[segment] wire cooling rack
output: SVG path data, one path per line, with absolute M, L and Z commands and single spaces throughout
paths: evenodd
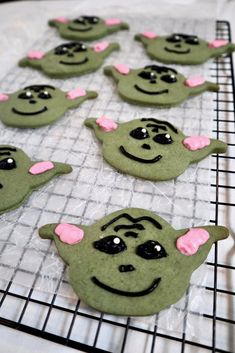
M 207 281 L 205 294 L 208 304 L 203 314 L 202 322 L 203 332 L 199 337 L 190 337 L 186 331 L 182 334 L 160 330 L 156 323 L 139 324 L 130 318 L 125 319 L 121 318 L 110 319 L 110 317 L 99 313 L 93 314 L 84 310 L 81 302 L 71 298 L 64 298 L 57 295 L 37 291 L 34 287 L 20 291 L 13 281 L 8 282 L 1 286 L 0 293 L 0 324 L 86 352 L 106 352 L 119 353 L 139 352 L 143 353 L 180 352 L 216 352 L 231 353 L 235 351 L 235 334 L 234 329 L 235 299 L 235 267 L 233 263 L 233 254 L 229 250 L 224 252 L 220 244 L 215 244 L 214 253 L 210 254 L 207 264 L 211 275 Z M 233 65 L 231 56 L 221 59 L 215 59 L 210 66 L 211 75 L 221 87 L 220 91 L 214 94 L 214 137 L 228 141 L 229 148 L 226 156 L 213 155 L 211 192 L 212 224 L 225 224 L 227 218 L 235 205 L 230 199 L 234 188 L 232 178 L 235 172 L 232 164 L 235 158 L 234 123 L 234 78 Z M 231 36 L 229 23 L 222 21 L 218 21 L 216 30 L 218 38 L 231 40 Z M 186 308 L 187 314 L 184 320 L 185 327 L 190 317 L 192 322 L 197 326 L 198 314 Z M 56 332 L 50 325 L 51 320 L 57 322 Z M 110 338 L 106 340 L 108 333 Z M 58 282 L 58 286 L 62 283 Z M 4 310 L 7 306 L 8 310 Z

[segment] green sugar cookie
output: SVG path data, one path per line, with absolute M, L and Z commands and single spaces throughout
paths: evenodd
M 102 42 L 94 44 L 94 46 L 90 47 L 83 43 L 79 42 L 70 42 L 62 44 L 51 50 L 45 53 L 40 51 L 32 51 L 28 53 L 27 57 L 20 60 L 19 66 L 24 67 L 29 66 L 41 70 L 50 77 L 55 78 L 66 78 L 86 74 L 95 71 L 102 66 L 104 59 L 114 51 L 120 48 L 119 44 L 115 43 Z
M 120 30 L 128 30 L 129 28 L 128 24 L 116 18 L 110 18 L 105 20 L 99 17 L 95 16 L 81 16 L 74 19 L 68 19 L 64 17 L 60 17 L 53 19 L 48 22 L 51 27 L 55 27 L 59 32 L 60 36 L 67 39 L 74 40 L 90 41 L 94 40 L 99 39 Z
M 226 144 L 219 140 L 210 139 L 205 136 L 193 136 L 187 137 L 178 129 L 168 122 L 152 118 L 147 118 L 137 119 L 124 123 L 117 124 L 109 118 L 103 116 L 100 118 L 89 118 L 85 120 L 85 125 L 93 129 L 97 138 L 102 142 L 102 151 L 104 159 L 112 166 L 119 171 L 141 178 L 156 181 L 162 181 L 175 178 L 184 172 L 190 163 L 196 163 L 214 153 L 225 153 L 227 148 Z
M 19 207 L 30 195 L 35 190 L 47 183 L 56 176 L 58 175 L 70 173 L 72 169 L 70 165 L 63 163 L 47 161 L 39 162 L 33 161 L 20 149 L 16 147 L 8 145 L 0 145 L 0 194 L 1 198 L 0 207 L 0 214 L 1 214 Z
M 235 51 L 235 44 L 234 44 L 222 39 L 218 39 L 208 42 L 199 38 L 195 35 L 189 35 L 176 33 L 166 36 L 159 36 L 152 32 L 146 32 L 135 35 L 135 40 L 142 42 L 150 58 L 168 64 L 194 65 L 201 64 L 211 58 L 218 57 L 224 54 L 229 54 Z
M 112 76 L 117 83 L 117 89 L 122 99 L 132 104 L 153 106 L 158 107 L 169 107 L 178 105 L 188 98 L 188 97 L 200 94 L 206 91 L 219 91 L 219 86 L 211 82 L 207 81 L 201 77 L 197 76 L 186 79 L 184 76 L 172 68 L 168 67 L 154 65 L 150 65 L 137 69 L 131 69 L 125 65 L 121 64 L 118 64 L 114 66 L 106 66 L 104 69 L 104 73 L 109 76 Z
M 87 99 L 97 98 L 97 93 L 93 91 L 86 91 L 81 88 L 77 88 L 68 92 L 65 92 L 53 86 L 45 84 L 46 85 L 30 85 L 11 94 L 0 94 L 0 119 L 4 124 L 15 127 L 24 128 L 35 128 L 50 124 L 57 120 L 64 115 L 67 110 L 77 107 Z
M 133 316 L 144 316 L 154 314 L 177 302 L 186 292 L 192 272 L 204 262 L 214 242 L 227 238 L 229 234 L 227 228 L 220 226 L 204 226 L 195 228 L 176 230 L 162 218 L 147 210 L 130 208 L 121 210 L 104 217 L 90 226 L 61 223 L 62 224 L 47 224 L 39 229 L 39 235 L 43 238 L 54 240 L 59 254 L 69 267 L 70 283 L 79 298 L 92 307 L 102 312 L 118 315 Z

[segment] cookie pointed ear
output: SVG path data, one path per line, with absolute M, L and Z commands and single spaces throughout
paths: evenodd
M 122 77 L 127 76 L 130 72 L 130 71 L 129 67 L 124 64 L 117 64 L 113 66 L 108 66 L 104 67 L 104 74 L 108 76 L 112 76 L 114 79 L 114 80 L 118 82 Z
M 192 76 L 194 77 L 190 77 L 185 80 L 185 86 L 188 88 L 190 96 L 191 95 L 196 95 L 202 93 L 206 91 L 219 91 L 219 86 L 216 84 L 209 81 L 206 81 L 203 77 L 197 76 Z
M 101 117 L 97 119 L 95 118 L 89 118 L 84 121 L 85 125 L 90 128 L 93 128 L 96 136 L 100 141 L 103 141 L 106 136 L 111 133 L 118 129 L 118 124 L 114 122 L 111 118 L 104 116 Z
M 231 43 L 228 42 L 228 41 L 221 39 L 217 39 L 208 43 L 208 47 L 209 47 L 212 54 L 212 56 L 219 56 L 226 53 L 229 54 L 235 51 L 235 44 Z
M 41 185 L 46 184 L 46 183 L 57 175 L 66 174 L 70 173 L 72 171 L 72 167 L 70 165 L 63 163 L 47 161 L 42 161 L 44 162 L 32 162 L 32 164 L 28 172 L 30 179 L 29 178 L 31 185 L 32 188 L 36 188 Z
M 24 58 L 19 61 L 19 66 L 21 67 L 25 67 L 31 65 L 36 66 L 40 66 L 40 63 L 43 58 L 45 54 L 44 52 L 40 51 L 30 51 L 29 53 L 28 51 L 27 57 Z
M 150 31 L 146 31 L 142 33 L 140 33 L 135 35 L 134 39 L 141 42 L 145 45 L 148 45 L 151 41 L 152 40 L 158 37 L 154 32 Z
M 114 51 L 120 49 L 120 45 L 117 43 L 110 43 L 106 41 L 101 42 L 97 43 L 93 46 L 93 49 L 95 53 L 100 55 L 104 58 L 106 57 Z
M 59 28 L 61 25 L 66 24 L 70 21 L 67 18 L 63 17 L 57 17 L 59 18 L 52 19 L 48 21 L 49 26 Z
M 129 25 L 126 23 L 121 21 L 120 19 L 116 18 L 109 18 L 104 21 L 106 26 L 109 33 L 111 33 L 115 32 L 119 30 L 127 30 L 129 29 Z
M 79 87 L 77 88 L 67 92 L 65 95 L 67 104 L 69 108 L 77 107 L 80 104 L 84 101 L 88 99 L 93 99 L 97 97 L 98 96 L 97 92 L 93 91 L 87 91 Z

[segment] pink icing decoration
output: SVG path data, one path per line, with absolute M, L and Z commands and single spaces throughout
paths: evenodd
M 109 132 L 117 129 L 118 125 L 111 119 L 105 116 L 103 116 L 101 117 L 96 120 L 96 124 L 103 130 L 106 132 Z
M 203 77 L 197 76 L 193 76 L 186 79 L 185 84 L 187 86 L 193 88 L 191 87 L 196 87 L 201 85 L 205 83 L 205 79 Z
M 105 42 L 100 42 L 95 44 L 93 48 L 95 52 L 101 52 L 105 50 L 109 45 L 109 43 L 104 41 Z
M 68 92 L 67 92 L 66 96 L 69 100 L 73 100 L 79 97 L 85 96 L 86 95 L 86 91 L 84 89 L 80 88 L 75 88 L 77 89 L 72 90 Z
M 84 231 L 80 228 L 74 225 L 70 224 L 63 223 L 58 225 L 57 226 L 54 231 L 59 237 L 61 241 L 70 245 L 72 245 L 81 242 L 84 236 Z
M 127 75 L 128 74 L 130 70 L 129 67 L 124 64 L 118 64 L 114 65 L 115 69 L 120 73 L 124 75 Z
M 54 164 L 50 161 L 45 161 L 43 162 L 39 162 L 35 164 L 29 169 L 29 173 L 34 175 L 41 174 L 45 172 L 54 168 Z
M 149 39 L 153 39 L 157 37 L 157 36 L 154 32 L 150 31 L 146 31 L 142 33 L 143 36 Z
M 121 20 L 116 18 L 111 18 L 106 20 L 105 19 L 105 23 L 108 27 L 109 26 L 117 25 L 121 23 Z
M 64 17 L 57 17 L 59 18 L 55 18 L 54 21 L 61 23 L 68 23 L 68 19 Z
M 43 58 L 44 54 L 43 52 L 39 51 L 30 51 L 27 55 L 28 58 L 30 59 L 34 59 L 39 60 Z
M 210 145 L 210 139 L 206 136 L 188 136 L 190 137 L 186 137 L 183 141 L 183 145 L 188 149 L 192 151 L 200 150 L 201 149 L 209 145 Z
M 9 96 L 5 94 L 1 94 L 0 92 L 0 102 L 7 101 L 9 98 Z
M 178 238 L 176 242 L 176 246 L 179 251 L 183 254 L 187 256 L 190 256 L 196 254 L 200 246 L 206 243 L 209 238 L 209 234 L 206 230 L 199 228 L 192 228 L 184 235 Z
M 220 39 L 216 39 L 208 43 L 208 47 L 211 48 L 219 48 L 219 47 L 227 45 L 229 42 L 226 40 Z

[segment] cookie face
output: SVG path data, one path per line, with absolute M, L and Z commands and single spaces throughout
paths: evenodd
M 187 137 L 178 129 L 168 122 L 152 118 L 148 118 L 136 119 L 126 123 L 117 124 L 109 118 L 103 116 L 99 119 L 91 118 L 85 120 L 85 125 L 94 129 L 95 135 L 102 143 L 102 152 L 105 160 L 112 166 L 119 171 L 141 178 L 156 181 L 160 181 L 172 179 L 182 174 L 191 163 L 195 163 L 205 158 L 212 153 L 226 153 L 227 145 L 221 141 L 208 138 L 204 136 L 195 136 Z
M 194 77 L 186 79 L 184 76 L 172 68 L 163 66 L 153 65 L 149 65 L 139 69 L 130 69 L 126 66 L 122 64 L 118 64 L 114 66 L 108 66 L 104 68 L 104 73 L 107 75 L 112 76 L 117 83 L 118 92 L 123 99 L 130 103 L 144 105 L 163 107 L 168 107 L 178 105 L 190 96 L 199 94 L 205 91 L 218 91 L 219 86 L 211 82 L 205 80 L 201 77 Z
M 119 315 L 144 316 L 154 314 L 176 302 L 182 297 L 186 290 L 192 273 L 206 258 L 211 247 L 214 242 L 228 237 L 228 231 L 225 227 L 217 226 L 205 226 L 198 228 L 175 230 L 164 220 L 152 212 L 142 209 L 123 209 L 107 216 L 90 226 L 66 224 L 48 224 L 39 229 L 39 233 L 42 238 L 53 239 L 60 255 L 69 267 L 70 282 L 77 295 L 90 306 L 102 312 Z
M 197 64 L 201 64 L 211 58 L 220 56 L 227 53 L 228 54 L 235 50 L 235 45 L 225 40 L 216 40 L 209 42 L 199 38 L 195 35 L 189 35 L 176 33 L 166 36 L 158 36 L 153 32 L 144 32 L 135 36 L 135 39 L 143 43 L 148 55 L 152 58 L 164 63 L 171 64 L 193 65 Z
M 30 66 L 41 70 L 48 76 L 56 78 L 64 78 L 82 75 L 97 70 L 102 65 L 105 58 L 112 52 L 119 49 L 119 45 L 116 43 L 101 42 L 95 44 L 92 48 L 83 43 L 79 42 L 68 42 L 60 45 L 46 53 L 38 51 L 32 51 L 28 53 L 27 58 L 22 59 L 18 64 L 22 67 Z
M 129 25 L 116 18 L 112 18 L 104 20 L 99 17 L 95 16 L 81 16 L 71 20 L 64 17 L 60 17 L 49 21 L 49 25 L 53 27 L 57 28 L 61 37 L 72 40 L 76 40 L 89 41 L 98 39 L 120 30 L 125 30 L 129 29 Z
M 50 85 L 30 85 L 11 94 L 0 94 L 0 119 L 4 124 L 15 127 L 26 128 L 32 128 L 39 127 L 50 124 L 59 119 L 69 109 L 78 107 L 85 100 L 97 97 L 97 93 L 92 91 L 86 91 L 80 88 L 77 88 L 68 92 L 64 92 L 58 88 Z
M 34 190 L 47 183 L 57 175 L 66 174 L 71 172 L 72 168 L 67 164 L 56 162 L 47 161 L 39 162 L 32 161 L 22 150 L 16 147 L 8 145 L 0 145 L 0 194 L 1 198 L 0 209 L 0 214 L 4 213 L 11 210 L 19 207 L 32 192 Z

